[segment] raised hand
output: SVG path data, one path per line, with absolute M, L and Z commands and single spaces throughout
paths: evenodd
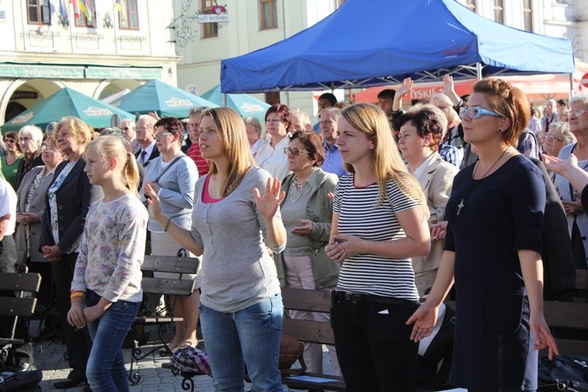
M 396 91 L 396 95 L 400 98 L 404 97 L 412 91 L 413 83 L 412 79 L 410 77 L 406 77 L 408 78 L 405 78 L 400 86 Z
M 278 208 L 285 196 L 285 192 L 281 190 L 281 183 L 277 177 L 267 179 L 266 189 L 262 197 L 259 188 L 254 188 L 254 193 L 257 207 L 261 214 L 267 219 L 272 218 L 275 214 Z

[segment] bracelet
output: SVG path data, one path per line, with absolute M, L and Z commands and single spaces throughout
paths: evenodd
M 171 218 L 168 218 L 167 222 L 165 226 L 164 231 L 165 232 L 167 233 L 171 220 Z
M 70 295 L 70 299 L 72 299 L 80 297 L 85 297 L 85 292 L 81 291 L 72 291 Z

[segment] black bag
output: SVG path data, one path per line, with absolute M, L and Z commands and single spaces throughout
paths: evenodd
M 539 391 L 588 391 L 588 357 L 575 355 L 564 354 L 554 357 L 552 362 L 546 357 L 539 359 L 538 376 L 540 386 Z
M 43 374 L 41 370 L 35 370 L 31 371 L 27 371 L 15 372 L 3 371 L 1 376 L 3 382 L 0 383 L 0 392 L 35 392 L 40 391 L 39 383 L 41 382 Z

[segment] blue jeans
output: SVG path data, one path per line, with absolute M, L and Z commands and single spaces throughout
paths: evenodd
M 283 314 L 283 305 L 281 295 L 276 295 L 235 313 L 225 313 L 214 311 L 200 303 L 200 319 L 207 352 L 210 360 L 213 376 L 213 383 L 217 392 L 244 392 L 244 385 L 245 365 L 252 384 L 251 392 L 282 392 L 281 376 L 278 366 L 279 348 Z
M 93 392 L 112 391 L 129 391 L 128 381 L 124 364 L 124 359 L 121 347 L 125 338 L 133 323 L 141 303 L 130 302 L 119 300 L 111 305 L 100 319 L 88 324 L 88 330 L 92 339 L 93 343 L 86 369 L 86 375 L 90 386 Z M 98 304 L 101 297 L 93 291 L 87 290 L 85 301 L 86 308 Z

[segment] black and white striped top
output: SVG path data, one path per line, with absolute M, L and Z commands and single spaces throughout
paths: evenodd
M 395 181 L 389 180 L 387 184 L 388 199 L 384 200 L 380 206 L 376 207 L 378 196 L 378 183 L 361 188 L 353 185 L 353 174 L 346 174 L 339 179 L 335 192 L 333 211 L 339 213 L 338 232 L 342 234 L 351 234 L 366 240 L 381 241 L 387 241 L 407 237 L 396 218 L 396 213 L 407 209 L 420 207 L 420 201 L 408 197 L 399 189 Z M 415 285 L 411 259 L 397 259 L 369 254 L 359 254 L 345 260 L 341 269 L 337 289 L 343 291 L 413 300 L 418 300 L 418 293 Z

